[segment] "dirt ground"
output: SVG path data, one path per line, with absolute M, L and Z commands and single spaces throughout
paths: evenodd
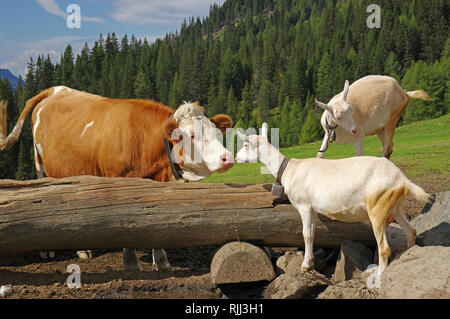
M 138 250 L 141 272 L 122 272 L 122 256 L 121 249 L 115 250 L 94 250 L 94 258 L 89 260 L 81 260 L 76 256 L 75 251 L 57 251 L 54 260 L 42 260 L 37 253 L 14 256 L 0 256 L 0 285 L 12 285 L 14 291 L 8 298 L 93 298 L 122 299 L 157 298 L 196 299 L 233 298 L 260 298 L 264 288 L 267 282 L 216 287 L 211 283 L 209 271 L 210 264 L 215 252 L 220 247 L 202 247 L 186 249 L 167 249 L 167 254 L 172 267 L 172 271 L 157 271 L 152 264 L 151 250 Z M 448 187 L 450 174 L 426 176 L 413 180 L 430 193 L 444 191 Z M 66 282 L 69 275 L 66 271 L 67 265 L 76 264 L 81 268 L 81 288 L 68 288 Z M 412 217 L 420 213 L 424 205 L 409 199 L 403 203 L 403 211 Z M 274 261 L 288 249 L 275 249 Z

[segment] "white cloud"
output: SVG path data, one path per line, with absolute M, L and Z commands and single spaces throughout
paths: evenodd
M 11 50 L 9 53 L 4 52 L 0 52 L 0 59 L 5 62 L 1 66 L 10 70 L 13 74 L 17 75 L 21 74 L 24 78 L 27 72 L 27 66 L 31 56 L 36 63 L 36 58 L 40 55 L 44 55 L 45 59 L 49 55 L 53 63 L 59 62 L 61 55 L 69 43 L 71 44 L 75 58 L 78 53 L 80 53 L 86 42 L 94 42 L 99 36 L 80 36 L 72 35 L 70 36 L 66 36 L 54 37 L 37 41 L 17 44 L 13 53 Z
M 188 1 L 172 0 L 115 0 L 113 4 L 114 9 L 110 16 L 116 21 L 133 25 L 145 25 L 159 27 L 171 27 L 175 29 L 179 29 L 180 24 L 185 18 L 201 16 L 202 17 L 207 16 L 209 12 L 210 4 L 215 3 L 222 4 L 225 0 L 192 0 Z
M 56 1 L 57 0 L 35 0 L 44 10 L 53 15 L 66 19 L 69 15 L 60 8 Z M 81 20 L 87 22 L 101 23 L 105 23 L 105 20 L 101 18 L 97 17 L 89 17 L 83 16 L 82 15 Z

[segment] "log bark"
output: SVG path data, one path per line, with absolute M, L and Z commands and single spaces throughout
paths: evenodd
M 0 254 L 13 254 L 36 251 L 74 249 L 106 249 L 127 247 L 140 248 L 178 248 L 221 245 L 231 241 L 245 241 L 263 246 L 304 247 L 301 219 L 296 209 L 290 204 L 276 204 L 270 193 L 270 185 L 242 185 L 207 183 L 159 183 L 151 180 L 128 178 L 104 178 L 87 176 L 60 179 L 47 178 L 29 181 L 0 180 Z M 320 215 L 316 231 L 315 247 L 338 247 L 344 239 L 350 239 L 368 245 L 376 245 L 370 223 L 342 223 Z

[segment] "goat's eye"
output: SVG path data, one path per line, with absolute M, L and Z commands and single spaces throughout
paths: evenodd
M 195 135 L 193 134 L 190 136 L 191 140 L 195 138 Z
M 243 145 L 245 146 L 243 147 L 248 148 L 249 145 L 247 143 Z

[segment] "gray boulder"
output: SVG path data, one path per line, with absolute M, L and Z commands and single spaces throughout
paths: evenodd
M 304 253 L 301 251 L 288 251 L 282 256 L 278 258 L 276 264 L 278 273 L 292 273 L 294 274 L 300 271 L 302 262 L 303 262 L 304 257 Z
M 323 275 L 314 270 L 309 272 L 304 272 L 298 271 L 295 273 L 289 273 L 283 274 L 278 277 L 265 288 L 264 295 L 264 299 L 296 299 L 312 297 L 316 295 L 326 288 L 331 282 Z
M 391 263 L 382 274 L 379 292 L 379 298 L 415 298 L 419 299 L 428 298 L 450 298 L 450 247 L 436 246 L 426 246 L 428 247 L 413 246 Z
M 336 267 L 332 279 L 332 283 L 337 283 L 351 279 L 357 276 L 366 269 L 372 263 L 372 259 L 373 255 L 371 250 L 364 245 L 350 240 L 344 240 L 341 244 L 340 254 L 336 263 Z
M 409 223 L 417 230 L 417 235 L 416 244 L 420 246 L 443 246 L 450 247 L 450 191 L 435 194 L 434 202 L 425 206 L 421 214 Z

